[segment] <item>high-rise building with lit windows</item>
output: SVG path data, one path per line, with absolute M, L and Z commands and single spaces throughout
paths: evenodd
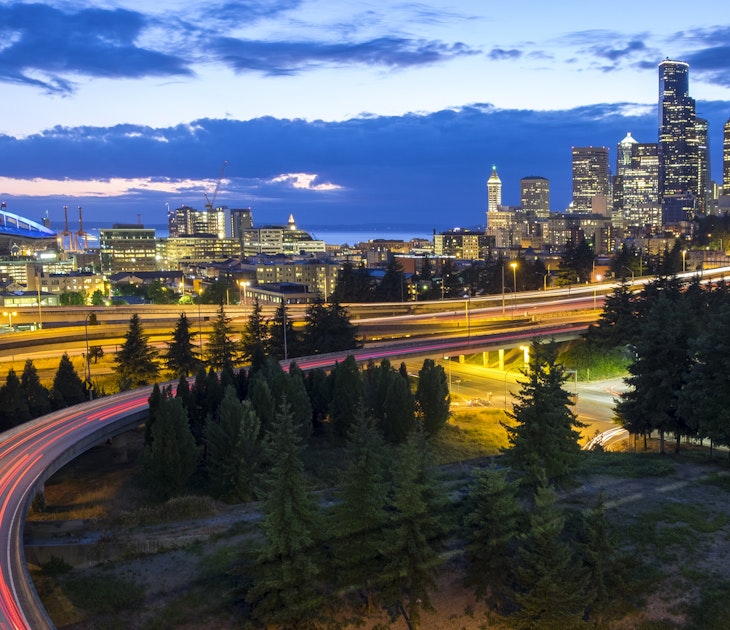
M 579 213 L 594 213 L 605 214 L 611 188 L 609 178 L 609 149 L 605 147 L 572 147 L 572 181 L 573 187 L 572 206 L 571 211 Z
M 661 205 L 659 201 L 659 145 L 655 143 L 643 143 L 635 142 L 631 146 L 629 167 L 623 169 L 622 182 L 621 214 L 623 227 L 629 232 L 637 236 L 658 231 L 660 230 L 662 223 Z
M 730 195 L 730 117 L 724 126 L 723 145 L 723 195 Z
M 545 218 L 549 217 L 550 211 L 550 187 L 548 178 L 536 176 L 523 177 L 520 181 L 521 195 L 521 206 L 523 211 L 533 213 L 538 218 Z
M 698 138 L 694 99 L 689 96 L 689 63 L 666 59 L 659 64 L 659 108 L 660 180 L 660 194 L 666 222 L 673 222 L 685 214 L 691 218 L 702 204 L 701 200 L 704 196 L 699 187 L 699 161 Z
M 698 212 L 702 214 L 706 214 L 710 200 L 712 197 L 712 187 L 710 158 L 708 121 L 704 118 L 696 117 L 695 129 L 697 144 L 697 184 L 698 194 L 696 207 Z
M 502 204 L 502 183 L 497 173 L 496 166 L 493 166 L 491 174 L 487 181 L 488 201 L 488 206 L 487 211 L 490 212 L 497 211 Z

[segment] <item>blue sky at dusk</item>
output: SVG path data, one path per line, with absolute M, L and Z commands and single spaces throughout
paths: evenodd
M 657 141 L 657 64 L 666 57 L 690 62 L 690 93 L 697 101 L 697 114 L 709 119 L 713 178 L 721 180 L 722 126 L 730 116 L 730 23 L 719 10 L 668 0 L 660 3 L 617 0 L 600 9 L 595 3 L 556 0 L 548 5 L 532 0 L 495 3 L 479 0 L 410 2 L 294 0 L 208 2 L 159 0 L 44 1 L 0 3 L 0 197 L 11 211 L 36 219 L 47 213 L 56 228 L 62 223 L 64 205 L 83 205 L 86 222 L 165 222 L 166 205 L 203 207 L 227 161 L 216 204 L 252 208 L 256 224 L 283 223 L 292 212 L 300 226 L 378 224 L 431 226 L 438 229 L 484 225 L 486 180 L 494 163 L 503 182 L 503 203 L 519 205 L 519 178 L 532 174 L 550 178 L 553 210 L 564 210 L 570 201 L 570 147 L 592 145 L 615 147 L 629 130 L 641 142 Z

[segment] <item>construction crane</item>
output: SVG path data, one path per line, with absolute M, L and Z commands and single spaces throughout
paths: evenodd
M 208 195 L 204 192 L 204 197 L 206 202 L 205 207 L 207 211 L 214 211 L 215 203 L 220 186 L 227 163 L 227 161 L 224 161 L 221 168 L 212 196 L 213 197 L 209 199 Z

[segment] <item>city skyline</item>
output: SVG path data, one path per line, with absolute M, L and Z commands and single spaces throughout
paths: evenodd
M 36 219 L 46 212 L 56 228 L 62 220 L 64 206 L 82 205 L 87 221 L 165 223 L 166 205 L 203 207 L 226 160 L 217 204 L 252 208 L 255 223 L 281 223 L 293 212 L 300 225 L 378 223 L 429 225 L 439 229 L 483 224 L 487 203 L 486 183 L 493 165 L 498 166 L 504 204 L 520 205 L 520 178 L 537 175 L 549 179 L 553 210 L 565 210 L 571 199 L 571 146 L 606 146 L 615 172 L 616 146 L 629 131 L 641 143 L 657 142 L 657 66 L 666 57 L 688 62 L 697 115 L 709 120 L 712 177 L 721 183 L 723 125 L 730 116 L 727 26 L 715 26 L 695 11 L 689 23 L 678 2 L 668 2 L 661 13 L 621 1 L 615 10 L 597 16 L 586 6 L 569 2 L 558 3 L 535 19 L 525 19 L 534 8 L 517 3 L 494 11 L 477 2 L 463 2 L 455 9 L 437 2 L 391 6 L 376 2 L 349 2 L 334 8 L 319 2 L 285 1 L 220 5 L 161 1 L 151 9 L 141 1 L 127 0 L 92 8 L 83 2 L 9 3 L 0 8 L 6 43 L 0 51 L 0 78 L 4 93 L 0 111 L 0 193 L 9 210 Z

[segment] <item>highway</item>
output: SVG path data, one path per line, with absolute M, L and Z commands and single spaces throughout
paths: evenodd
M 56 412 L 22 425 L 0 435 L 0 535 L 5 544 L 0 560 L 0 630 L 19 629 L 41 630 L 54 627 L 38 600 L 26 566 L 23 548 L 23 527 L 28 510 L 34 497 L 49 477 L 64 465 L 93 446 L 142 422 L 146 415 L 150 387 L 114 395 Z M 536 335 L 551 337 L 574 337 L 587 328 L 585 323 L 572 324 L 535 325 L 503 333 L 460 338 L 423 340 L 362 349 L 352 353 L 340 353 L 297 359 L 303 369 L 328 368 L 353 353 L 359 363 L 412 356 L 424 356 L 447 352 L 467 352 L 492 345 L 496 347 L 512 344 L 528 343 Z

